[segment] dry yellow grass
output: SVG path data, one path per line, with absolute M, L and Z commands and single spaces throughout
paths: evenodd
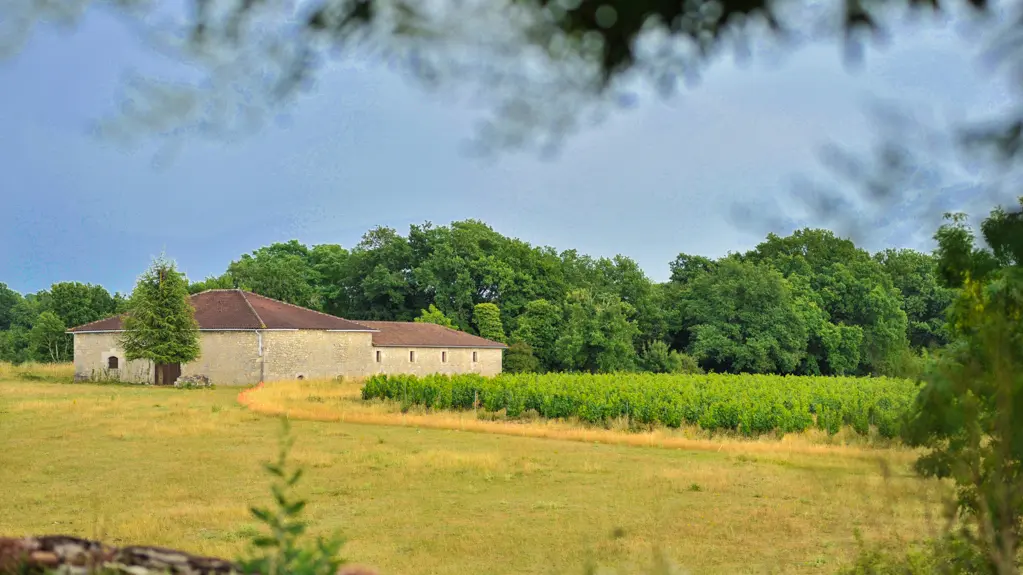
M 831 573 L 855 553 L 854 531 L 859 528 L 868 540 L 895 545 L 929 535 L 945 486 L 913 477 L 900 452 L 873 451 L 892 466 L 886 476 L 877 462 L 837 448 L 822 452 L 779 444 L 772 450 L 749 442 L 745 452 L 724 441 L 721 449 L 683 450 L 463 432 L 456 430 L 296 420 L 295 460 L 308 468 L 300 490 L 309 499 L 308 516 L 316 533 L 340 528 L 348 540 L 344 555 L 357 563 L 378 566 L 384 574 L 579 573 L 589 556 L 604 565 L 629 566 L 648 563 L 653 551 L 661 550 L 694 573 Z M 59 533 L 103 537 L 116 544 L 141 543 L 173 546 L 199 553 L 234 556 L 258 527 L 247 515 L 247 506 L 268 501 L 267 479 L 259 464 L 275 455 L 277 422 L 237 405 L 238 389 L 196 390 L 0 381 L 0 534 Z M 332 399 L 308 401 L 329 406 Z
M 72 363 L 40 363 L 30 362 L 16 365 L 0 361 L 0 380 L 29 379 L 66 382 L 74 381 L 74 367 Z

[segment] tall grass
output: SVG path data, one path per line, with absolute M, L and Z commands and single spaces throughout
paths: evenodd
M 19 364 L 0 362 L 0 380 L 28 380 L 62 382 L 72 382 L 74 378 L 74 367 L 72 363 L 42 363 L 30 362 Z

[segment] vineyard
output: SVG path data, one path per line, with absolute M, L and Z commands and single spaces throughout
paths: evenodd
M 377 375 L 367 380 L 362 390 L 363 399 L 385 399 L 400 402 L 405 409 L 414 406 L 432 409 L 503 411 L 510 419 L 532 412 L 549 419 L 575 418 L 591 425 L 605 425 L 622 418 L 639 425 L 661 425 L 674 428 L 690 424 L 709 431 L 734 431 L 751 437 L 770 432 L 801 432 L 815 426 L 834 435 L 845 425 L 864 435 L 874 429 L 885 438 L 896 437 L 918 391 L 913 381 L 887 378 L 821 377 L 755 375 L 563 374 L 507 374 L 491 378 L 470 374 L 448 376 Z

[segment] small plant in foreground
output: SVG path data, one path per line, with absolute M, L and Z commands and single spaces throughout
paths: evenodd
M 274 500 L 271 507 L 263 508 L 255 507 L 251 508 L 252 515 L 268 528 L 271 534 L 253 536 L 254 556 L 238 561 L 244 573 L 258 573 L 262 575 L 335 575 L 344 561 L 339 555 L 344 543 L 343 539 L 336 535 L 328 538 L 318 538 L 313 542 L 299 541 L 308 524 L 298 519 L 307 502 L 292 495 L 291 491 L 302 477 L 302 468 L 292 468 L 287 459 L 294 441 L 290 434 L 290 426 L 286 418 L 282 418 L 282 429 L 279 442 L 280 448 L 276 462 L 265 463 L 264 468 L 276 479 L 271 488 Z

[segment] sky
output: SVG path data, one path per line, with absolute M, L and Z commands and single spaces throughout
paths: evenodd
M 829 221 L 800 207 L 791 197 L 799 180 L 827 178 L 820 151 L 828 142 L 866 151 L 879 131 L 869 112 L 878 99 L 946 119 L 963 119 L 1007 105 L 1011 94 L 978 63 L 978 49 L 948 26 L 928 26 L 898 38 L 879 51 L 871 50 L 857 71 L 845 69 L 838 45 L 822 43 L 741 66 L 725 59 L 712 66 L 698 85 L 666 100 L 645 94 L 636 105 L 570 137 L 555 157 L 509 152 L 484 160 L 464 152 L 481 111 L 427 91 L 398 72 L 364 62 L 348 61 L 321 75 L 312 91 L 287 109 L 286 121 L 274 122 L 248 137 L 225 143 L 190 137 L 168 161 L 158 161 L 151 145 L 128 150 L 94 133 L 96 122 L 115 113 L 129 72 L 160 75 L 167 63 L 148 55 L 130 27 L 108 12 L 92 11 L 73 30 L 39 27 L 15 55 L 0 64 L 0 282 L 19 292 L 35 292 L 60 281 L 82 281 L 126 293 L 154 256 L 166 253 L 194 280 L 221 273 L 238 256 L 278 240 L 355 245 L 366 230 L 379 225 L 407 232 L 410 223 L 442 224 L 469 218 L 483 220 L 503 234 L 536 244 L 602 256 L 625 255 L 635 259 L 653 280 L 666 280 L 669 263 L 681 252 L 716 257 L 755 246 L 769 232 L 786 234 L 801 226 L 829 226 Z M 870 249 L 905 247 L 925 249 L 935 221 L 896 209 L 880 215 L 865 215 L 868 233 L 857 237 Z M 949 191 L 943 208 L 954 208 L 974 194 L 974 174 L 955 172 L 952 180 L 921 176 L 920 184 Z M 736 218 L 737 210 L 758 217 Z

